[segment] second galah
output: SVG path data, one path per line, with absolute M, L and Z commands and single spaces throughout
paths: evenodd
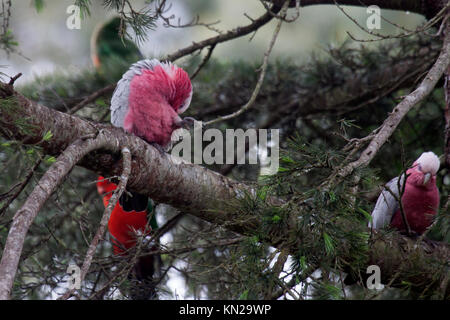
M 368 226 L 377 229 L 389 225 L 401 231 L 405 231 L 406 229 L 401 212 L 399 200 L 401 194 L 401 202 L 405 216 L 411 230 L 417 234 L 421 234 L 431 225 L 433 216 L 436 214 L 439 206 L 439 192 L 436 183 L 436 173 L 438 172 L 440 164 L 438 157 L 432 152 L 424 152 L 413 164 L 406 172 L 406 185 L 404 185 L 405 181 L 405 176 L 404 174 L 389 181 L 377 200 L 375 207 L 372 213 L 372 220 Z

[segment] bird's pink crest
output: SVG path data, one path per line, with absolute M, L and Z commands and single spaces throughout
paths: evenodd
M 178 67 L 169 63 L 160 63 L 149 69 L 143 69 L 141 73 L 134 76 L 130 82 L 129 109 L 124 120 L 124 129 L 128 132 L 132 133 L 142 138 L 148 142 L 154 142 L 165 147 L 170 141 L 172 132 L 179 127 L 178 125 L 181 120 L 178 114 L 189 105 L 192 92 L 192 86 L 189 77 L 185 71 Z
M 189 77 L 187 73 L 183 69 L 176 67 L 174 79 L 176 93 L 174 98 L 171 104 L 175 110 L 179 113 L 184 112 L 189 106 L 192 96 L 192 85 Z
M 168 102 L 177 113 L 183 113 L 189 106 L 192 95 L 192 85 L 188 74 L 182 69 L 170 63 L 161 63 L 160 65 L 156 66 L 151 70 L 147 69 L 143 71 L 143 74 L 147 75 L 146 79 L 145 79 L 155 92 L 159 92 L 166 98 Z

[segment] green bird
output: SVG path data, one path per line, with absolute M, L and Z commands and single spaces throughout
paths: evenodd
M 124 72 L 128 69 L 129 65 L 143 59 L 143 56 L 135 43 L 130 40 L 120 36 L 121 20 L 119 17 L 115 17 L 105 23 L 97 26 L 91 38 L 91 58 L 94 66 L 101 75 L 111 79 L 118 80 Z

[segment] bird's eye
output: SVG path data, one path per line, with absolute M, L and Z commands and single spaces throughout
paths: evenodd
M 189 104 L 185 102 L 186 103 L 181 104 L 177 111 L 178 114 L 180 114 L 187 110 L 187 109 L 189 106 Z

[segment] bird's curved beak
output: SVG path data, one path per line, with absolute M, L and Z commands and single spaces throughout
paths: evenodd
M 430 174 L 432 173 L 426 173 L 424 176 L 423 185 L 427 185 L 430 180 L 432 175 Z

